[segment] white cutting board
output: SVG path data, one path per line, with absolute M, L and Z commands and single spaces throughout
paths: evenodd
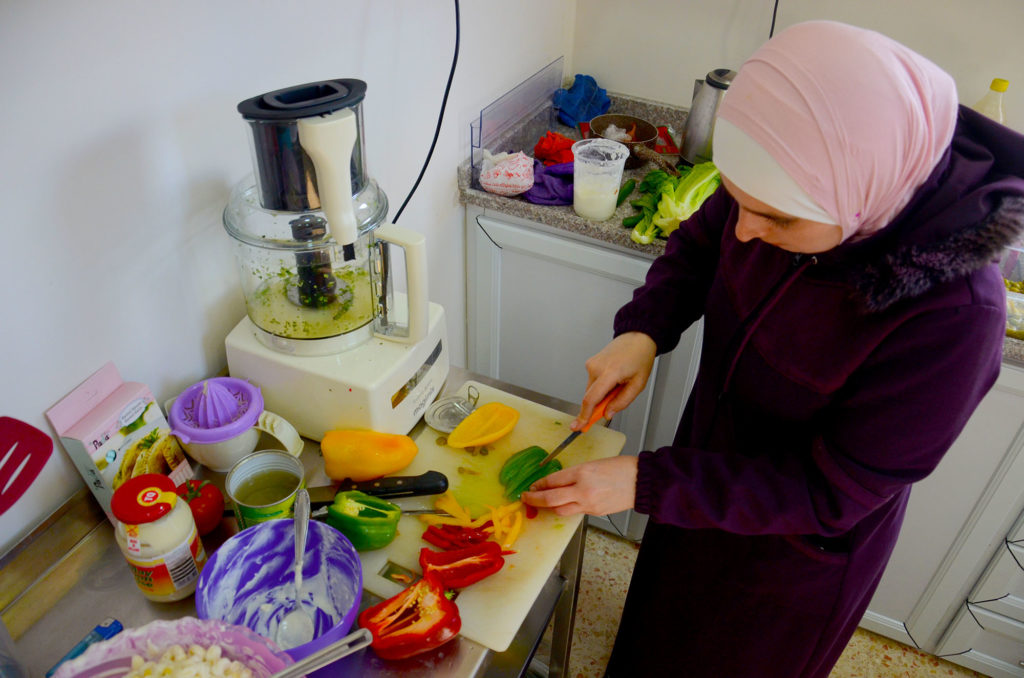
M 456 600 L 462 620 L 461 635 L 500 653 L 507 649 L 582 520 L 582 516 L 558 517 L 552 511 L 541 510 L 534 519 L 525 521 L 521 535 L 512 547 L 517 553 L 506 557 L 505 566 L 497 573 L 462 590 Z M 550 451 L 570 433 L 569 425 L 575 417 L 471 380 L 460 387 L 457 394 L 465 396 L 470 384 L 480 392 L 478 406 L 495 400 L 519 410 L 520 417 L 513 431 L 498 441 L 487 446 L 491 451 L 485 456 L 471 456 L 468 452 L 437 444 L 446 436 L 426 426 L 413 436 L 420 450 L 413 461 L 400 475 L 417 475 L 432 469 L 444 473 L 455 496 L 476 517 L 486 505 L 499 506 L 507 502 L 498 479 L 498 470 L 509 456 L 530 445 L 537 445 Z M 403 586 L 379 575 L 389 561 L 419 574 L 419 550 L 424 547 L 437 549 L 421 539 L 426 524 L 414 516 L 403 516 L 395 539 L 387 548 L 361 553 L 365 590 L 387 599 L 401 591 Z M 625 434 L 600 426 L 596 426 L 572 442 L 558 457 L 565 467 L 590 460 L 614 456 L 620 453 L 625 443 Z M 404 508 L 431 508 L 436 496 L 393 500 Z

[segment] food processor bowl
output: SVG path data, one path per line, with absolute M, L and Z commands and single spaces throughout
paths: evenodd
M 331 237 L 326 228 L 326 219 L 321 211 L 285 212 L 262 207 L 255 179 L 250 176 L 236 186 L 224 214 L 224 227 L 234 241 L 247 314 L 259 331 L 258 336 L 265 345 L 276 350 L 305 355 L 327 355 L 354 347 L 372 336 L 372 321 L 378 312 L 370 274 L 370 250 L 373 245 L 373 232 L 384 220 L 389 205 L 386 196 L 372 179 L 366 179 L 362 190 L 353 196 L 353 206 L 358 227 L 358 239 L 349 247 L 342 246 Z

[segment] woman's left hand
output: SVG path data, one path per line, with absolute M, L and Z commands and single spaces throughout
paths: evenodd
M 547 476 L 533 484 L 530 491 L 522 494 L 521 499 L 524 503 L 536 507 L 549 508 L 559 515 L 571 515 L 579 513 L 594 515 L 604 515 L 634 508 L 638 457 L 622 455 L 572 466 Z

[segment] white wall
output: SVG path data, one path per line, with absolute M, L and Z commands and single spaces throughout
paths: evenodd
M 593 75 L 602 86 L 612 91 L 688 106 L 694 79 L 703 77 L 711 69 L 721 67 L 737 68 L 768 37 L 774 1 L 766 0 L 580 0 L 573 56 L 575 71 Z M 993 78 L 1000 77 L 1011 80 L 1005 99 L 1008 126 L 1024 132 L 1024 43 L 1020 36 L 1024 23 L 1024 1 L 1008 0 L 780 0 L 775 31 L 809 19 L 833 19 L 880 31 L 922 53 L 950 73 L 957 83 L 961 102 L 971 106 L 984 94 Z
M 160 402 L 226 365 L 222 338 L 245 315 L 235 265 L 220 219 L 230 186 L 251 169 L 245 128 L 234 107 L 242 99 L 277 88 L 325 78 L 356 77 L 369 82 L 364 107 L 369 170 L 389 196 L 393 216 L 413 184 L 429 148 L 454 47 L 454 8 L 452 0 L 297 0 L 289 3 L 249 0 L 151 2 L 43 0 L 35 2 L 0 2 L 0 126 L 5 144 L 0 160 L 0 278 L 2 289 L 0 414 L 19 418 L 53 434 L 42 413 L 105 362 L 113 359 L 125 379 L 147 383 Z M 481 108 L 571 47 L 575 0 L 521 0 L 505 4 L 462 0 L 462 47 L 443 129 L 427 173 L 398 223 L 427 235 L 431 297 L 446 307 L 453 363 L 465 365 L 465 322 L 463 210 L 457 199 L 456 168 L 468 155 L 469 122 Z M 0 553 L 4 552 L 82 485 L 60 446 L 28 494 L 0 518 Z

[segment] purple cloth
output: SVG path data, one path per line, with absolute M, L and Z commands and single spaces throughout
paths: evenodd
M 653 337 L 661 354 L 675 347 L 682 331 L 702 316 L 704 323 L 700 368 L 672 446 L 640 453 L 635 508 L 650 516 L 609 666 L 609 677 L 676 675 L 681 664 L 690 678 L 757 675 L 761 678 L 826 678 L 864 613 L 895 545 L 912 483 L 926 477 L 938 464 L 998 375 L 1005 327 L 1005 291 L 993 257 L 1024 228 L 1024 181 L 1017 158 L 1024 157 L 1024 137 L 963 108 L 950 151 L 894 223 L 872 236 L 813 257 L 800 257 L 756 240 L 744 243 L 734 236 L 738 206 L 722 188 L 669 238 L 665 254 L 652 264 L 645 283 L 616 315 L 615 334 L 638 330 Z
M 573 177 L 574 163 L 570 162 L 547 166 L 535 159 L 534 164 L 534 185 L 521 195 L 528 201 L 532 203 L 547 205 L 571 205 L 573 201 Z

